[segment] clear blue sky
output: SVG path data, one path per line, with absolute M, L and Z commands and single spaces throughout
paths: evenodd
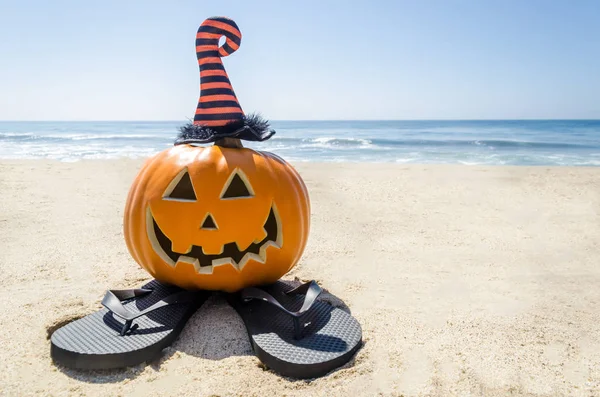
M 151 0 L 53 1 L 0 0 L 0 120 L 184 120 L 193 117 L 199 93 L 199 77 L 194 45 L 197 28 L 209 16 L 227 16 L 237 21 L 243 36 L 240 50 L 223 60 L 244 112 L 258 111 L 271 120 L 328 119 L 495 119 L 518 118 L 600 118 L 600 1 L 507 0 L 319 1 L 159 1 Z

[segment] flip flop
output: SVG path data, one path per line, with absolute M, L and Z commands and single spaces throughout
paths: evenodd
M 66 367 L 80 369 L 110 369 L 131 366 L 154 359 L 161 351 L 175 340 L 192 314 L 203 304 L 210 295 L 209 291 L 188 291 L 153 280 L 139 289 L 107 291 L 102 301 L 104 308 L 83 318 L 74 321 L 56 330 L 51 337 L 51 357 L 55 363 Z
M 244 289 L 237 294 L 229 295 L 229 301 L 243 319 L 255 354 L 267 367 L 285 376 L 301 379 L 320 377 L 348 362 L 362 344 L 362 331 L 359 322 L 347 312 L 329 303 L 321 296 L 322 290 L 315 281 L 304 283 L 280 280 L 269 286 L 258 288 L 253 287 Z

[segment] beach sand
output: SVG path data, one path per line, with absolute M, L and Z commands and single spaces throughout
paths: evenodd
M 415 396 L 600 395 L 600 168 L 499 167 L 435 165 L 295 163 L 310 191 L 313 212 L 310 239 L 300 263 L 285 278 L 314 279 L 346 303 L 363 326 L 364 345 L 348 365 L 318 380 L 294 381 L 264 369 L 252 353 L 242 321 L 222 298 L 213 298 L 193 316 L 177 341 L 156 362 L 123 370 L 88 372 L 59 369 L 50 362 L 48 333 L 60 325 L 99 309 L 106 288 L 135 288 L 151 278 L 129 256 L 122 233 L 122 214 L 128 188 L 143 161 L 133 160 L 61 162 L 55 161 L 0 161 L 0 347 L 0 394 L 14 396 L 42 395 L 61 396 L 211 396 Z

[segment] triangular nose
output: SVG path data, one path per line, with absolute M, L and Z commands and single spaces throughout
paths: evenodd
M 201 229 L 210 230 L 216 230 L 217 228 L 217 226 L 213 218 L 209 212 L 202 224 Z

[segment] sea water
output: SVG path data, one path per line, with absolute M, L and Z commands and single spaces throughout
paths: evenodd
M 290 161 L 432 163 L 477 165 L 553 165 L 600 166 L 600 120 L 500 120 L 496 121 L 272 121 L 271 126 L 277 133 L 265 142 L 244 142 L 244 146 L 275 153 Z M 185 121 L 159 122 L 0 122 L 0 159 L 53 159 L 63 161 L 77 161 L 83 159 L 108 159 L 125 157 L 134 158 L 146 157 L 172 146 L 180 127 Z

